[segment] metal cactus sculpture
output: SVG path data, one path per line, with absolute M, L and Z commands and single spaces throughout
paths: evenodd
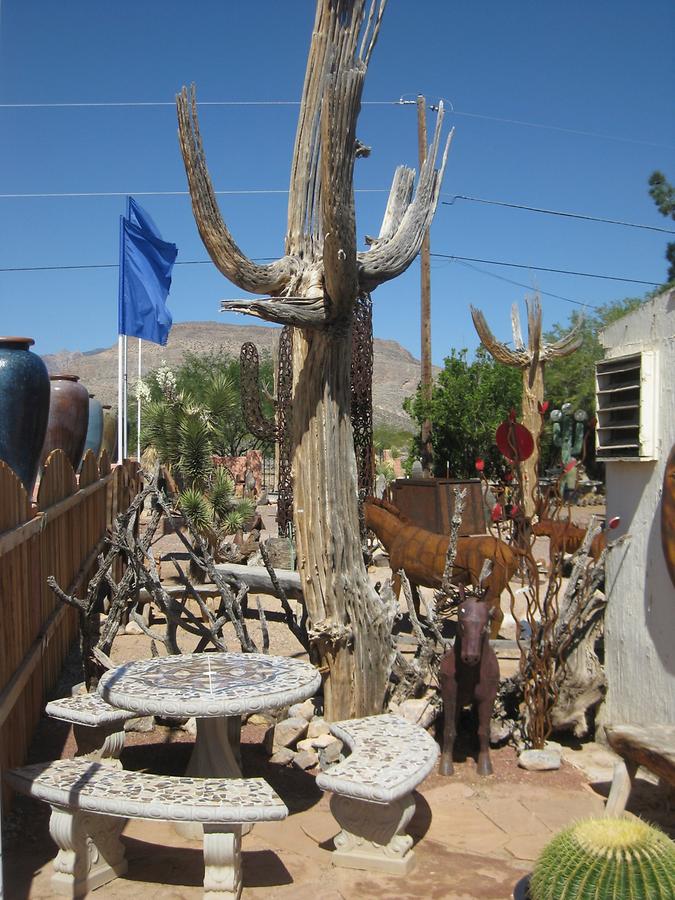
M 417 255 L 436 208 L 450 141 L 440 148 L 443 111 L 439 109 L 435 130 L 413 197 L 414 171 L 401 165 L 395 173 L 380 233 L 365 252 L 357 252 L 352 170 L 362 147 L 356 138 L 356 126 L 367 68 L 379 33 L 385 0 L 319 0 L 310 46 L 291 169 L 285 255 L 266 266 L 254 262 L 239 249 L 221 216 L 207 167 L 198 125 L 196 98 L 184 89 L 177 99 L 180 140 L 196 222 L 206 248 L 220 271 L 240 289 L 257 295 L 254 299 L 223 302 L 222 307 L 293 327 L 292 358 L 293 386 L 291 436 L 294 523 L 298 562 L 308 614 L 313 658 L 325 673 L 324 694 L 326 717 L 332 720 L 379 712 L 383 706 L 392 652 L 388 617 L 367 576 L 361 549 L 357 504 L 357 476 L 350 411 L 351 333 L 356 299 L 405 271 Z
M 554 409 L 549 416 L 553 422 L 552 437 L 554 445 L 560 449 L 562 466 L 565 471 L 568 465 L 573 459 L 579 460 L 582 452 L 586 421 L 589 415 L 583 410 L 578 410 L 572 413 L 572 403 L 564 403 L 560 410 Z M 569 489 L 573 489 L 576 482 L 576 472 L 573 467 L 565 476 L 565 486 Z
M 517 304 L 512 305 L 513 349 L 496 340 L 481 311 L 471 306 L 471 313 L 475 327 L 484 346 L 497 361 L 512 367 L 520 368 L 523 374 L 522 423 L 533 435 L 536 445 L 542 422 L 538 406 L 544 401 L 544 367 L 548 361 L 570 355 L 580 347 L 582 342 L 581 318 L 569 332 L 558 341 L 548 344 L 542 343 L 542 312 L 539 296 L 526 297 L 528 325 L 528 347 L 524 345 Z M 535 497 L 537 486 L 539 455 L 536 449 L 532 456 L 522 464 L 522 490 L 525 515 L 531 518 L 535 509 Z

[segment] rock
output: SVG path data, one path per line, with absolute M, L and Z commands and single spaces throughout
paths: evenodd
M 532 771 L 545 771 L 559 769 L 561 764 L 561 759 L 560 752 L 553 749 L 528 749 L 521 752 L 518 758 L 518 765 L 523 768 Z
M 314 743 L 313 739 L 305 738 L 305 739 L 298 741 L 295 748 L 297 752 L 310 751 L 314 751 Z
M 330 732 L 329 724 L 322 718 L 316 718 L 310 721 L 307 734 L 309 738 L 314 738 L 323 735 L 328 735 Z
M 308 699 L 303 702 L 292 705 L 289 709 L 289 718 L 296 717 L 300 717 L 304 719 L 308 722 L 310 722 L 314 716 L 315 710 L 311 699 Z
M 144 633 L 141 627 L 134 621 L 129 621 L 126 625 L 124 629 L 124 634 L 131 635 L 138 635 Z
M 276 765 L 286 765 L 294 760 L 296 753 L 288 748 L 281 748 L 269 758 L 269 762 Z
M 266 714 L 252 713 L 246 720 L 246 724 L 255 725 L 263 725 L 267 726 L 272 725 L 276 722 L 273 717 L 265 715 Z
M 181 727 L 181 729 L 192 736 L 196 737 L 197 732 L 196 719 L 193 717 L 187 719 Z
M 492 719 L 490 725 L 490 743 L 496 745 L 509 738 L 511 733 L 511 727 L 505 722 L 501 720 L 496 720 Z
M 439 712 L 438 708 L 429 702 L 428 698 L 421 698 L 419 699 L 409 699 L 402 702 L 399 708 L 399 715 L 411 722 L 420 726 L 426 728 L 434 721 Z
M 305 770 L 313 767 L 317 765 L 319 760 L 319 757 L 317 753 L 311 750 L 303 750 L 294 755 L 293 763 L 299 768 Z
M 128 731 L 144 733 L 153 731 L 154 727 L 154 716 L 144 716 L 130 719 L 127 720 L 124 725 L 124 730 Z
M 273 728 L 273 732 L 272 751 L 275 753 L 283 747 L 289 748 L 294 746 L 298 740 L 304 738 L 307 732 L 308 724 L 307 719 L 300 717 L 291 717 L 280 722 Z
M 322 770 L 326 769 L 336 762 L 341 759 L 342 755 L 343 743 L 335 737 L 332 742 L 323 747 L 319 747 L 319 763 Z
M 338 738 L 333 735 L 328 733 L 329 734 L 322 734 L 312 739 L 312 746 L 316 749 L 323 749 L 337 742 L 342 746 L 342 742 Z

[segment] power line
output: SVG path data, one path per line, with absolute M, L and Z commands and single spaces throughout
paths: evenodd
M 675 230 L 602 217 L 536 207 L 491 199 L 481 198 L 465 195 L 456 195 L 449 201 L 442 200 L 442 205 L 452 206 L 456 200 L 463 200 L 529 211 L 557 216 L 604 223 L 654 231 L 671 234 L 675 234 Z
M 657 287 L 660 283 L 602 274 L 582 272 L 524 264 L 478 258 L 465 257 L 439 253 L 431 253 L 432 256 L 446 259 L 495 265 L 562 274 L 631 283 Z
M 500 261 L 458 256 L 440 253 L 431 253 L 432 257 L 462 262 L 473 262 L 526 269 L 616 281 L 653 286 L 659 286 L 657 282 L 642 281 L 623 277 L 591 273 L 587 273 Z M 81 264 L 74 265 L 33 266 L 17 267 L 1 267 L 0 272 L 39 271 L 49 271 L 118 268 L 118 264 Z M 211 259 L 189 260 L 176 261 L 175 265 L 203 265 L 212 263 Z M 257 258 L 253 261 L 264 261 L 273 259 L 273 257 Z M 569 300 L 568 298 L 560 297 L 559 299 Z
M 457 116 L 552 131 L 617 142 L 651 146 L 673 150 L 675 146 L 659 142 L 589 131 L 544 123 L 521 120 L 454 109 L 453 104 L 446 100 L 449 114 Z M 175 107 L 175 101 L 73 101 L 75 102 L 31 103 L 0 103 L 0 109 L 56 109 L 79 108 L 132 108 Z M 198 105 L 202 107 L 225 107 L 300 106 L 301 100 L 244 100 L 199 101 Z M 402 97 L 395 100 L 362 101 L 361 106 L 403 106 L 411 104 Z
M 13 267 L 0 267 L 0 272 L 50 271 L 73 270 L 119 269 L 119 263 L 109 264 L 90 264 L 68 265 L 35 266 Z M 201 260 L 177 260 L 174 264 L 175 266 L 198 265 L 204 265 L 213 263 L 211 259 L 205 259 Z M 274 260 L 274 256 L 264 258 L 253 258 L 253 262 L 262 262 Z
M 597 309 L 597 306 L 585 302 L 560 295 L 537 288 L 533 288 L 533 286 L 510 279 L 497 273 L 488 271 L 464 261 L 457 259 L 456 262 L 465 267 L 479 273 L 507 283 L 516 286 L 531 290 L 535 290 L 540 294 L 576 305 L 590 309 Z
M 189 191 L 135 191 L 96 192 L 66 192 L 22 193 L 0 193 L 0 199 L 49 199 L 117 197 L 136 196 L 190 196 Z M 250 189 L 220 190 L 213 192 L 217 195 L 287 195 L 289 189 Z M 354 193 L 390 193 L 388 188 L 374 189 L 361 188 L 355 189 Z
M 666 149 L 675 149 L 675 146 L 652 141 L 588 131 L 547 124 L 486 115 L 477 113 L 459 111 L 452 109 L 452 114 L 459 116 L 486 120 L 534 128 L 550 130 L 565 133 L 613 141 L 658 147 Z

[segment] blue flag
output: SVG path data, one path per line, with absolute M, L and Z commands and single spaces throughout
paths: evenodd
M 120 264 L 118 322 L 118 333 L 140 338 L 162 345 L 166 344 L 172 323 L 172 317 L 166 304 L 171 282 L 171 273 L 178 252 L 176 245 L 163 241 L 153 219 L 129 196 L 127 217 L 120 217 Z

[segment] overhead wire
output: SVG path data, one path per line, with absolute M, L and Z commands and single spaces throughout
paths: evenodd
M 501 261 L 459 256 L 457 255 L 432 252 L 431 257 L 467 263 L 476 262 L 486 264 L 527 269 L 554 273 L 652 286 L 658 286 L 659 283 L 603 274 L 579 272 L 568 270 Z M 0 272 L 39 271 L 47 271 L 118 268 L 118 263 L 108 264 L 87 264 L 40 266 L 6 267 L 0 267 Z M 175 265 L 202 265 L 211 263 L 211 259 L 201 260 L 177 260 Z M 273 257 L 255 258 L 259 261 L 273 259 Z
M 648 230 L 664 233 L 675 234 L 675 230 L 667 228 L 636 223 L 620 220 L 584 214 L 538 207 L 492 199 L 482 198 L 465 195 L 455 194 L 451 200 L 441 200 L 442 205 L 452 206 L 456 200 L 463 200 L 545 214 L 582 220 Z
M 434 253 L 433 251 L 430 256 L 440 258 L 508 267 L 517 268 L 583 277 L 631 283 L 655 287 L 661 283 L 616 276 L 596 273 L 580 272 L 576 271 L 518 263 L 480 258 L 465 257 L 452 254 Z
M 610 141 L 650 146 L 673 150 L 675 146 L 660 142 L 631 137 L 608 134 L 550 124 L 490 115 L 455 109 L 451 101 L 444 101 L 449 107 L 448 113 L 456 116 L 540 129 Z M 126 108 L 175 107 L 175 101 L 68 101 L 66 102 L 34 102 L 0 103 L 0 109 L 51 109 L 74 108 Z M 199 100 L 199 106 L 208 107 L 300 106 L 301 100 L 252 100 L 219 100 L 215 101 Z M 361 101 L 361 106 L 403 106 L 410 105 L 415 102 L 404 99 L 408 95 L 404 95 L 398 99 Z M 433 103 L 432 108 L 437 109 L 437 105 Z
M 531 285 L 511 279 L 497 273 L 486 270 L 465 261 L 457 259 L 453 261 L 463 266 L 476 272 L 509 284 L 534 291 L 539 294 L 580 306 L 591 309 L 597 309 L 597 306 L 586 302 L 564 296 L 544 290 L 536 286 Z

